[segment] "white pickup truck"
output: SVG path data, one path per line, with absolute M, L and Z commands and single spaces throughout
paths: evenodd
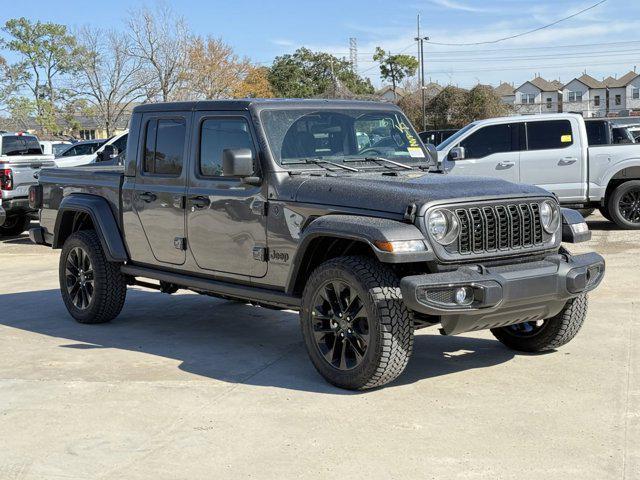
M 0 132 L 0 237 L 19 234 L 27 230 L 31 217 L 35 213 L 29 206 L 28 197 L 29 186 L 37 184 L 37 177 L 41 167 L 51 167 L 55 166 L 53 155 L 44 155 L 37 137 L 29 134 Z
M 544 114 L 540 115 L 505 117 L 478 121 L 471 123 L 437 146 L 439 168 L 449 174 L 490 176 L 521 183 L 534 184 L 555 193 L 562 204 L 576 208 L 598 208 L 606 218 L 627 229 L 640 229 L 640 143 L 615 144 L 607 130 L 611 128 L 607 121 L 590 124 L 588 131 L 582 116 L 575 114 Z M 598 135 L 599 141 L 592 140 Z

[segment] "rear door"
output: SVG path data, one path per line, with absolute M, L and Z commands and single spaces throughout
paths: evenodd
M 465 147 L 465 158 L 457 161 L 446 160 L 448 168 L 451 174 L 497 177 L 508 181 L 519 182 L 520 142 L 520 126 L 516 122 L 485 126 L 472 133 L 459 142 L 459 146 Z
M 583 200 L 586 193 L 585 167 L 582 155 L 581 135 L 579 135 L 578 122 L 572 119 L 561 119 L 559 120 L 534 120 L 526 122 L 526 150 L 521 153 L 520 161 L 521 181 L 525 183 L 534 184 L 554 193 L 564 202 Z
M 190 128 L 191 112 L 170 112 L 165 114 L 145 114 L 142 119 L 141 142 L 143 149 L 139 154 L 137 173 L 133 195 L 133 209 L 138 215 L 153 255 L 159 264 L 169 264 L 180 265 L 185 262 L 186 243 L 184 209 L 186 188 L 188 148 L 189 144 L 187 140 Z
M 258 168 L 256 143 L 249 116 L 244 112 L 197 112 L 194 118 L 194 125 L 191 175 L 187 196 L 187 226 L 190 250 L 198 266 L 205 270 L 242 276 L 263 277 L 267 271 L 267 263 L 261 255 L 266 251 L 266 203 L 261 187 L 244 183 L 239 178 L 222 177 L 222 154 L 225 149 L 247 148 L 252 150 Z

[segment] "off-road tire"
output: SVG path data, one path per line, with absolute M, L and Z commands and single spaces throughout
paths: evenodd
M 16 216 L 8 217 L 5 221 L 4 225 L 0 226 L 0 237 L 7 236 L 15 236 L 19 235 L 28 229 L 31 221 L 29 217 L 25 215 L 18 215 Z
M 584 323 L 588 308 L 588 296 L 584 294 L 568 301 L 564 308 L 555 316 L 545 321 L 539 332 L 532 336 L 520 337 L 511 333 L 509 327 L 490 329 L 494 336 L 506 346 L 514 350 L 526 352 L 542 352 L 556 349 L 566 344 L 574 338 Z
M 624 229 L 635 230 L 640 228 L 640 222 L 632 222 L 624 217 L 620 210 L 620 199 L 631 190 L 640 191 L 640 180 L 630 180 L 618 185 L 610 194 L 607 204 L 607 208 L 613 222 L 618 226 Z
M 342 388 L 354 390 L 364 390 L 382 386 L 396 379 L 404 370 L 412 353 L 414 334 L 412 315 L 403 303 L 398 277 L 390 268 L 370 258 L 362 256 L 345 256 L 326 261 L 314 270 L 310 276 L 304 290 L 300 315 L 302 333 L 309 356 L 316 369 L 329 383 Z M 367 313 L 367 320 L 369 324 L 370 341 L 361 364 L 351 370 L 344 371 L 334 367 L 324 358 L 319 350 L 314 337 L 311 311 L 313 307 L 312 302 L 317 291 L 330 279 L 348 283 L 350 287 L 355 289 L 360 297 Z
M 91 230 L 82 230 L 74 233 L 65 241 L 60 258 L 59 269 L 60 288 L 63 300 L 67 309 L 73 318 L 80 323 L 89 324 L 96 324 L 108 322 L 115 318 L 121 311 L 125 302 L 127 289 L 125 277 L 120 271 L 120 265 L 107 261 L 100 241 L 95 231 Z M 81 248 L 88 256 L 93 267 L 94 293 L 88 307 L 84 309 L 76 308 L 66 288 L 66 275 L 65 271 L 67 258 L 72 250 L 77 247 Z

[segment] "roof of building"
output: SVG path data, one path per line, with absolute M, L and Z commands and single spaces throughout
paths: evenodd
M 517 89 L 521 88 L 524 84 L 529 83 L 533 85 L 542 91 L 559 91 L 562 87 L 562 83 L 556 80 L 550 81 L 544 79 L 540 77 L 535 77 L 535 78 L 526 82 Z
M 514 95 L 515 93 L 515 88 L 511 84 L 504 82 L 494 89 L 495 93 L 500 96 L 507 96 Z
M 578 81 L 589 88 L 605 88 L 605 83 L 598 80 L 591 76 L 587 74 L 583 74 L 582 76 L 574 78 L 571 81 L 577 80 Z M 570 83 L 569 81 L 564 87 Z
M 605 79 L 603 83 L 608 87 L 625 87 L 639 75 L 635 72 L 631 71 L 621 77 L 617 79 L 610 76 Z

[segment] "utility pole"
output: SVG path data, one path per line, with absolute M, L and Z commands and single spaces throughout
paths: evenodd
M 426 101 L 425 78 L 424 55 L 424 41 L 428 41 L 430 37 L 422 37 L 420 31 L 420 13 L 417 16 L 417 35 L 414 40 L 418 42 L 419 79 L 421 92 L 422 116 L 422 129 L 426 130 Z
M 352 36 L 349 40 L 349 50 L 350 60 L 351 66 L 353 73 L 358 74 L 358 64 L 357 39 Z

